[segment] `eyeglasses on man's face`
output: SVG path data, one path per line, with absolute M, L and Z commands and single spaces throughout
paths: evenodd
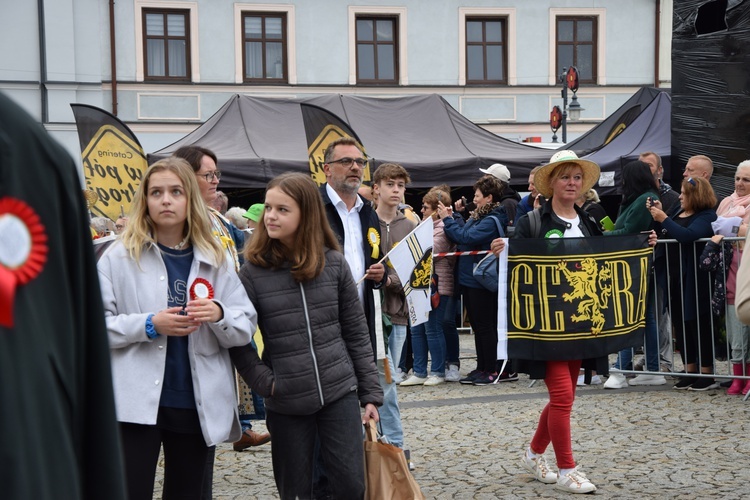
M 327 162 L 328 164 L 332 164 L 339 163 L 342 167 L 347 168 L 351 168 L 354 163 L 356 163 L 358 167 L 362 167 L 366 166 L 368 162 L 368 158 L 355 158 L 345 157 Z
M 215 170 L 215 171 L 209 173 L 201 174 L 195 174 L 199 177 L 204 178 L 207 182 L 211 182 L 214 177 L 217 181 L 220 180 L 222 174 L 219 170 Z

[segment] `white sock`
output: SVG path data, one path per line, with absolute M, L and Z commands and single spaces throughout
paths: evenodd
M 529 447 L 526 452 L 527 458 L 531 459 L 535 459 L 540 455 L 533 452 L 530 447 Z
M 567 469 L 559 469 L 559 472 L 560 476 L 565 476 L 569 474 L 571 472 L 575 470 L 575 468 L 569 468 Z

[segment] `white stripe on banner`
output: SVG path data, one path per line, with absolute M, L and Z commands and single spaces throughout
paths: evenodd
M 381 303 L 381 294 L 380 290 L 372 290 L 375 308 L 374 315 L 375 320 L 376 354 L 376 360 L 385 359 L 386 357 L 384 338 Z
M 497 359 L 508 360 L 507 310 L 508 272 L 507 274 L 509 250 L 508 252 L 509 238 L 503 238 L 505 245 L 503 250 L 498 257 L 498 263 L 499 267 L 498 276 L 498 319 L 497 324 L 498 332 Z
M 427 321 L 431 307 L 429 283 L 431 277 L 432 265 L 430 258 L 429 269 L 421 268 L 420 262 L 424 256 L 433 246 L 433 221 L 429 217 L 419 225 L 403 239 L 388 253 L 388 257 L 404 288 L 408 311 L 410 325 L 415 326 Z M 414 272 L 420 284 L 414 285 L 410 281 Z M 429 275 L 423 274 L 429 270 Z

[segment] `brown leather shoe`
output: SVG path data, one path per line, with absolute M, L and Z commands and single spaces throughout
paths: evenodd
M 259 433 L 252 430 L 251 428 L 243 432 L 241 439 L 233 444 L 234 451 L 240 452 L 248 448 L 262 445 L 267 443 L 272 439 L 268 432 Z

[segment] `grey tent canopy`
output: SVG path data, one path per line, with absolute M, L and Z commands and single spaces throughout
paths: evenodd
M 149 155 L 149 162 L 168 156 L 180 147 L 187 145 L 199 145 L 216 152 L 222 172 L 221 188 L 263 188 L 270 179 L 286 171 L 310 172 L 307 140 L 303 118 L 302 106 L 313 106 L 324 109 L 351 127 L 360 139 L 372 161 L 371 170 L 386 162 L 400 163 L 408 170 L 412 179 L 411 187 L 426 188 L 445 183 L 453 187 L 471 186 L 482 174 L 478 170 L 500 162 L 510 169 L 512 185 L 526 187 L 529 171 L 535 166 L 547 163 L 554 152 L 514 142 L 495 135 L 472 123 L 437 94 L 384 98 L 343 95 L 329 95 L 296 99 L 262 98 L 236 94 L 202 125 L 179 141 Z M 599 163 L 604 174 L 601 185 L 595 186 L 600 195 L 618 194 L 620 167 L 646 150 L 655 151 L 663 157 L 668 172 L 671 145 L 670 128 L 671 100 L 668 93 L 652 88 L 640 90 L 613 114 L 584 135 L 562 147 Z
M 654 152 L 661 156 L 665 172 L 664 178 L 669 180 L 671 153 L 671 96 L 665 92 L 659 92 L 657 96 L 618 134 L 607 143 L 592 153 L 583 157 L 600 165 L 602 174 L 598 184 L 595 188 L 600 195 L 610 195 L 619 193 L 619 188 L 622 184 L 621 175 L 622 166 L 631 161 L 638 159 L 640 153 L 649 151 Z
M 202 125 L 179 141 L 149 155 L 149 162 L 168 156 L 183 145 L 198 145 L 216 152 L 222 173 L 221 188 L 263 188 L 270 179 L 286 171 L 309 172 L 307 144 L 301 108 L 305 103 L 327 110 L 349 125 L 359 137 L 369 157 L 373 158 L 371 170 L 386 162 L 397 162 L 410 172 L 412 187 L 425 188 L 445 183 L 453 187 L 470 186 L 483 174 L 477 170 L 498 163 L 505 164 L 511 171 L 511 184 L 526 186 L 530 168 L 549 161 L 551 151 L 513 142 L 488 132 L 464 117 L 437 94 L 389 98 L 335 95 L 298 99 L 261 98 L 236 94 Z

